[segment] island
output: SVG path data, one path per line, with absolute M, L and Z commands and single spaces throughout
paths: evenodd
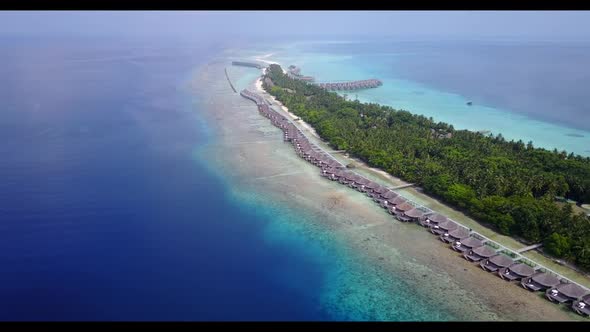
M 264 84 L 264 88 L 298 117 L 313 127 L 318 134 L 336 150 L 343 150 L 370 165 L 422 187 L 424 192 L 464 212 L 485 225 L 503 234 L 513 236 L 532 244 L 542 243 L 544 254 L 567 260 L 586 271 L 590 270 L 590 223 L 583 213 L 574 213 L 571 205 L 555 202 L 555 196 L 564 196 L 581 204 L 590 202 L 590 158 L 556 150 L 552 151 L 534 147 L 532 142 L 508 141 L 500 134 L 493 136 L 465 130 L 455 130 L 452 125 L 387 106 L 346 100 L 338 94 L 287 76 L 278 64 L 268 66 L 265 76 L 273 85 Z

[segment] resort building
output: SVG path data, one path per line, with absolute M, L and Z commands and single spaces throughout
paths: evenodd
M 590 294 L 581 297 L 573 303 L 572 308 L 575 312 L 581 315 L 590 317 Z
M 544 272 L 540 272 L 535 274 L 531 277 L 523 278 L 521 281 L 521 285 L 526 289 L 531 291 L 535 291 L 546 290 L 555 287 L 561 283 L 559 278 L 549 273 Z
M 484 245 L 483 241 L 480 240 L 470 236 L 462 240 L 455 241 L 452 246 L 452 249 L 459 252 L 463 253 L 468 252 L 476 248 L 482 247 Z
M 412 208 L 412 209 L 405 212 L 404 213 L 404 217 L 408 218 L 411 221 L 418 221 L 424 214 L 423 212 L 416 208 Z
M 435 225 L 433 225 L 430 229 L 433 234 L 438 235 L 442 235 L 458 228 L 457 224 L 449 220 L 448 220 Z
M 448 219 L 444 216 L 437 213 L 433 213 L 428 215 L 420 220 L 420 225 L 424 226 L 425 227 L 431 227 L 440 223 L 447 221 Z
M 534 269 L 530 266 L 524 263 L 517 263 L 508 267 L 500 269 L 498 272 L 500 277 L 505 280 L 512 281 L 530 277 L 535 273 Z
M 464 253 L 463 257 L 468 260 L 472 262 L 478 262 L 482 260 L 487 259 L 497 254 L 497 250 L 487 245 L 482 245 L 484 246 L 477 247 Z
M 469 231 L 466 229 L 461 227 L 442 234 L 440 237 L 441 241 L 448 243 L 453 243 L 459 241 L 460 241 L 469 237 Z
M 509 257 L 503 254 L 498 254 L 496 255 L 491 257 L 480 262 L 480 266 L 485 270 L 489 272 L 496 272 L 500 269 L 507 267 L 513 264 L 513 260 Z
M 551 288 L 546 291 L 546 298 L 555 303 L 564 303 L 573 302 L 580 298 L 588 295 L 587 291 L 581 287 L 575 284 L 571 283 L 565 283 Z

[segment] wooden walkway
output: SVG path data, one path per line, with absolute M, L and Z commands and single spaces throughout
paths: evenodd
M 537 243 L 539 244 L 534 244 L 520 249 L 518 250 L 515 251 L 520 254 L 521 253 L 542 247 L 544 245 L 541 243 Z
M 227 70 L 227 68 L 225 68 L 225 74 L 228 81 L 230 85 L 230 86 L 235 93 L 237 93 L 237 91 L 233 85 L 229 77 Z
M 414 186 L 416 184 L 411 183 L 410 184 L 406 184 L 398 186 L 391 188 L 391 190 L 395 190 L 402 189 Z

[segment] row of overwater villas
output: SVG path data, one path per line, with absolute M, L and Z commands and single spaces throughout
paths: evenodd
M 318 83 L 319 87 L 329 90 L 351 90 L 369 88 L 375 88 L 382 85 L 381 81 L 377 79 L 369 79 L 367 80 L 363 80 L 348 82 L 326 83 Z
M 530 291 L 544 291 L 547 299 L 557 304 L 571 304 L 572 310 L 581 315 L 590 316 L 590 292 L 574 283 L 563 281 L 551 273 L 539 271 L 523 262 L 515 260 L 487 244 L 484 240 L 478 239 L 477 234 L 473 233 L 442 215 L 435 213 L 425 213 L 413 205 L 400 195 L 391 190 L 353 172 L 349 171 L 339 162 L 312 143 L 307 138 L 296 126 L 285 117 L 269 107 L 261 96 L 244 89 L 240 95 L 255 102 L 260 113 L 271 120 L 272 124 L 284 131 L 284 140 L 291 143 L 300 157 L 320 168 L 322 177 L 338 182 L 365 194 L 400 221 L 405 222 L 415 222 L 428 229 L 442 241 L 450 244 L 450 248 L 462 254 L 465 259 L 479 264 L 484 271 L 495 273 L 501 278 L 510 282 L 519 282 L 521 286 Z
M 232 61 L 232 65 L 237 66 L 253 67 L 256 68 L 261 69 L 265 67 L 262 64 L 254 62 L 238 61 Z

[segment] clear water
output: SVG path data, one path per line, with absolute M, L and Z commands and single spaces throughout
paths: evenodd
M 431 117 L 435 120 L 453 124 L 455 128 L 500 133 L 508 139 L 532 141 L 535 146 L 572 152 L 585 156 L 590 156 L 590 110 L 587 105 L 588 87 L 590 83 L 590 67 L 587 62 L 590 57 L 590 44 L 579 43 L 471 41 L 411 42 L 383 41 L 359 42 L 302 42 L 285 44 L 270 49 L 276 51 L 268 59 L 285 65 L 294 64 L 301 66 L 303 74 L 314 76 L 319 81 L 355 80 L 374 77 L 382 80 L 385 84 L 380 88 L 348 93 L 349 98 L 357 98 L 362 101 L 377 102 Z M 469 101 L 473 102 L 472 106 L 465 105 Z

